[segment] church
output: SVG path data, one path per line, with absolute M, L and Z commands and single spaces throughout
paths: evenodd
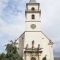
M 42 32 L 40 27 L 41 25 L 41 14 L 40 3 L 37 3 L 36 0 L 30 0 L 29 3 L 26 3 L 25 18 L 26 16 L 25 26 L 26 24 L 25 32 L 22 33 L 20 37 L 16 40 L 14 41 L 19 44 L 16 44 L 17 48 L 18 48 L 18 52 L 21 58 L 22 56 L 23 60 L 54 60 L 53 51 L 53 42 Z

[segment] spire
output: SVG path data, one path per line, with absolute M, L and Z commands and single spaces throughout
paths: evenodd
M 36 3 L 36 0 L 30 0 L 30 3 Z

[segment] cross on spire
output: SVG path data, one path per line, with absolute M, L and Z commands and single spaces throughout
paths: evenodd
M 30 0 L 30 3 L 36 3 L 36 0 Z

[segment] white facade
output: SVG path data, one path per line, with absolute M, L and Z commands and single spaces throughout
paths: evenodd
M 18 51 L 21 57 L 23 57 L 24 60 L 44 60 L 43 58 L 44 58 L 45 56 L 46 60 L 54 60 L 53 53 L 53 49 L 52 45 L 53 47 L 53 42 L 42 32 L 40 27 L 41 21 L 40 17 L 41 15 L 41 10 L 39 10 L 40 4 L 35 2 L 36 3 L 27 3 L 26 6 L 25 17 L 26 15 L 26 31 L 17 39 L 19 42 L 18 47 L 19 45 L 19 47 Z M 38 50 L 39 49 L 41 50 Z M 34 58 L 35 58 L 36 59 L 34 59 Z

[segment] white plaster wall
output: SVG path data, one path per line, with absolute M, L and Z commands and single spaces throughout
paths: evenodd
M 53 53 L 53 46 L 52 45 L 48 45 L 51 47 L 49 47 L 50 53 L 50 60 L 54 60 Z
M 18 39 L 14 42 L 18 43 L 18 44 L 14 45 L 18 48 L 19 48 L 19 39 Z
M 44 48 L 42 50 L 43 52 L 41 57 L 43 58 L 46 54 L 47 58 L 47 60 L 50 60 L 50 55 L 51 57 L 50 52 L 51 54 L 50 50 L 49 45 L 48 46 L 49 41 L 47 37 L 40 32 L 25 32 L 25 39 L 24 46 L 25 48 L 27 44 L 30 46 L 27 46 L 31 48 L 32 46 L 31 47 L 33 39 L 35 42 L 34 46 L 35 46 L 36 49 L 38 46 L 39 43 L 41 46 L 41 48 Z M 44 38 L 44 39 L 43 40 L 43 38 Z
M 19 39 L 19 54 L 22 58 L 23 57 L 23 53 L 24 45 L 24 33 Z M 22 38 L 23 38 L 23 39 L 22 40 Z
M 31 43 L 34 39 L 35 43 L 35 46 L 36 48 L 38 44 L 41 44 L 42 48 L 43 47 L 48 44 L 49 40 L 40 32 L 25 32 L 25 40 L 24 47 L 28 42 L 29 46 L 30 47 L 31 47 Z M 45 39 L 42 39 L 43 38 Z
M 26 54 L 26 60 L 30 60 L 30 54 Z
M 40 31 L 40 23 L 42 22 L 26 22 L 26 31 Z M 31 28 L 31 24 L 35 24 L 36 26 L 36 28 L 34 29 Z M 30 34 L 31 34 L 31 33 L 30 32 Z
M 40 13 L 27 13 L 26 16 L 26 21 L 40 21 Z M 32 15 L 35 15 L 35 19 L 32 19 Z

